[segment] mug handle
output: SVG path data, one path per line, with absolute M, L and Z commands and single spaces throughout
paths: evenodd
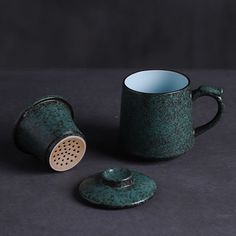
M 192 90 L 192 100 L 194 101 L 203 96 L 209 96 L 215 99 L 218 105 L 218 110 L 216 114 L 211 121 L 201 126 L 194 128 L 194 135 L 195 137 L 205 132 L 209 129 L 216 125 L 216 124 L 220 119 L 222 115 L 224 107 L 224 106 L 221 95 L 223 93 L 223 89 L 221 88 L 216 88 L 204 85 L 203 85 L 198 88 L 194 90 Z

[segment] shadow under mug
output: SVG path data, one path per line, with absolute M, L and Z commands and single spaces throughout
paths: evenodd
M 195 137 L 213 127 L 220 119 L 224 107 L 221 96 L 223 89 L 206 86 L 201 86 L 195 90 L 190 91 L 190 80 L 184 75 L 173 71 L 157 70 L 149 70 L 135 73 L 127 77 L 123 82 L 121 107 L 120 126 L 120 134 L 121 144 L 125 151 L 131 154 L 148 159 L 161 159 L 179 156 L 189 150 L 193 146 Z M 214 118 L 206 124 L 193 129 L 192 114 L 192 102 L 202 96 L 209 96 L 215 99 L 218 105 L 218 111 Z

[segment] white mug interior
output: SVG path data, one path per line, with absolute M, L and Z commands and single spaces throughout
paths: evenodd
M 143 71 L 132 74 L 125 79 L 124 84 L 130 89 L 138 92 L 147 93 L 169 93 L 177 91 L 182 89 L 188 86 L 189 82 L 188 78 L 181 74 L 173 71 L 159 70 L 146 70 L 148 71 Z

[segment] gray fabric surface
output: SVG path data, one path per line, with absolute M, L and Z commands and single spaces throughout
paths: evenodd
M 236 71 L 185 71 L 191 78 L 193 88 L 201 84 L 206 84 L 223 87 L 225 91 L 224 96 L 226 107 L 223 119 L 216 127 L 196 139 L 196 143 L 193 149 L 184 155 L 174 160 L 163 162 L 145 162 L 136 160 L 119 153 L 117 146 L 121 85 L 122 79 L 127 75 L 136 70 L 94 70 L 54 71 L 48 71 L 0 72 L 1 117 L 0 130 L 1 155 L 0 160 L 0 235 L 98 235 L 102 236 L 119 235 L 166 235 L 170 236 L 197 235 L 232 236 L 236 235 L 236 164 L 235 125 Z M 62 173 L 51 172 L 38 160 L 19 151 L 15 148 L 11 136 L 14 123 L 20 111 L 31 101 L 46 94 L 60 94 L 69 100 L 74 108 L 76 116 L 76 122 L 87 138 L 88 150 L 82 162 L 72 170 Z M 74 193 L 77 184 L 85 177 L 112 166 L 122 166 L 142 172 L 150 176 L 157 182 L 159 190 L 153 199 L 138 207 L 122 210 L 106 210 L 89 207 L 76 199 Z M 194 106 L 194 120 L 197 124 L 208 121 L 213 115 L 216 110 L 216 104 L 209 98 L 201 98 Z

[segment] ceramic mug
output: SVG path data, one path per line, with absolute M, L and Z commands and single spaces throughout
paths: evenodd
M 120 123 L 120 133 L 121 143 L 123 147 L 128 153 L 148 159 L 161 159 L 175 157 L 180 155 L 192 148 L 196 136 L 203 133 L 216 124 L 219 120 L 222 114 L 223 108 L 222 97 L 223 89 L 206 86 L 201 86 L 197 89 L 191 91 L 190 86 L 190 81 L 188 77 L 182 74 L 173 71 L 157 70 L 149 70 L 135 73 L 127 77 L 123 82 Z M 209 96 L 215 99 L 218 105 L 218 111 L 214 118 L 206 124 L 193 129 L 192 114 L 192 102 L 202 96 Z

